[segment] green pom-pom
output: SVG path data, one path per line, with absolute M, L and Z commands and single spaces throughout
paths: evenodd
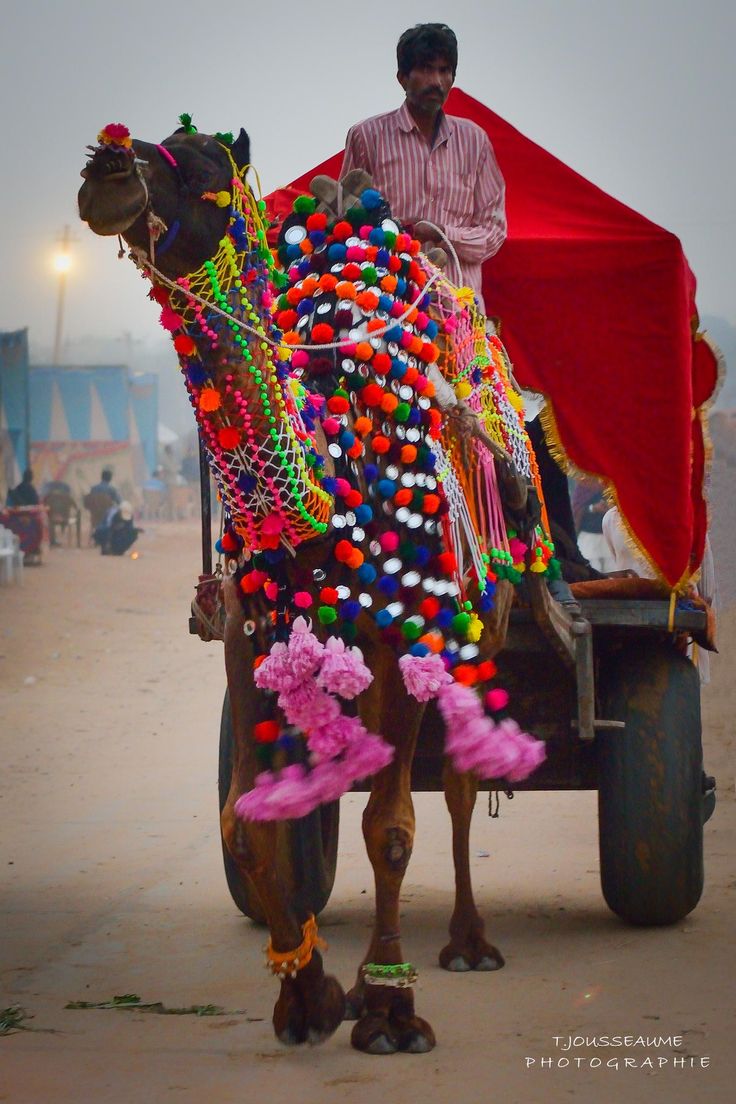
M 321 624 L 326 625 L 334 623 L 337 618 L 337 612 L 332 606 L 320 606 L 318 609 L 318 617 Z
M 354 227 L 359 227 L 365 223 L 368 217 L 365 209 L 361 206 L 354 206 L 349 208 L 345 215 L 346 220 Z
M 452 620 L 452 627 L 455 633 L 459 635 L 465 635 L 470 625 L 471 621 L 470 615 L 464 611 L 455 615 Z
M 552 581 L 561 578 L 561 568 L 560 561 L 556 558 L 552 557 L 547 564 L 547 570 L 548 578 Z
M 216 132 L 214 136 L 216 140 L 227 147 L 231 147 L 234 140 L 234 136 L 232 132 Z
M 193 125 L 191 114 L 186 113 L 182 113 L 178 118 L 186 133 L 197 133 L 197 128 Z
M 350 621 L 345 622 L 340 631 L 340 635 L 347 643 L 351 643 L 356 639 L 358 631 L 355 623 Z
M 515 586 L 519 585 L 523 576 L 511 566 L 507 566 L 505 572 L 505 578 Z
M 392 249 L 395 247 L 397 235 L 391 231 L 384 230 L 384 243 L 387 248 Z
M 377 284 L 378 276 L 375 266 L 369 264 L 362 269 L 361 278 L 366 284 Z
M 418 639 L 422 632 L 422 627 L 415 620 L 409 619 L 402 624 L 401 631 L 405 639 L 413 641 Z
M 408 420 L 410 412 L 410 408 L 409 404 L 405 402 L 400 402 L 393 413 L 394 418 L 397 422 L 402 423 Z
M 399 555 L 403 562 L 407 564 L 414 562 L 416 555 L 416 548 L 415 544 L 409 541 L 401 542 L 399 549 Z
M 301 195 L 294 201 L 293 208 L 294 212 L 299 214 L 306 215 L 312 214 L 315 211 L 317 202 L 314 197 L 306 195 Z

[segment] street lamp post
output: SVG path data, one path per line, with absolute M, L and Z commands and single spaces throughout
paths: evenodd
M 70 238 L 70 229 L 68 225 L 64 227 L 59 249 L 54 258 L 53 264 L 58 277 L 58 289 L 56 323 L 53 357 L 53 365 L 57 366 L 60 360 L 63 326 L 63 318 L 67 276 L 71 266 L 71 256 L 69 252 Z

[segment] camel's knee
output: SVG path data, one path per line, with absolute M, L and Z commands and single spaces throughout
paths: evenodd
M 384 821 L 364 822 L 364 835 L 369 858 L 374 868 L 387 870 L 394 873 L 403 874 L 407 868 L 413 850 L 414 830 L 413 823 L 409 825 L 388 824 Z

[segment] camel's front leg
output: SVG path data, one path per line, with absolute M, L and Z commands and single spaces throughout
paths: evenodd
M 403 961 L 399 919 L 399 894 L 413 847 L 415 819 L 411 793 L 411 766 L 422 710 L 414 700 L 408 699 L 395 666 L 392 674 L 377 678 L 372 702 L 363 703 L 362 713 L 367 724 L 391 742 L 396 749 L 394 760 L 374 778 L 371 795 L 363 817 L 363 832 L 375 879 L 376 903 L 375 925 L 368 953 L 359 971 L 358 980 L 348 999 L 348 1015 L 357 1020 L 351 1035 L 352 1046 L 369 1053 L 382 1054 L 404 1051 L 422 1053 L 434 1048 L 435 1040 L 431 1025 L 414 1014 L 413 967 Z
M 280 994 L 273 1013 L 274 1030 L 281 1041 L 288 1044 L 320 1042 L 332 1034 L 344 1017 L 345 999 L 338 981 L 324 973 L 320 952 L 314 946 L 312 925 L 303 926 L 304 917 L 298 917 L 292 907 L 275 863 L 277 824 L 270 822 L 244 822 L 234 815 L 234 806 L 239 796 L 252 787 L 257 768 L 251 731 L 256 714 L 257 693 L 253 680 L 253 651 L 243 629 L 245 618 L 234 581 L 228 577 L 223 584 L 226 605 L 225 654 L 228 684 L 233 720 L 233 772 L 230 790 L 221 818 L 223 838 L 239 869 L 251 879 L 260 899 L 270 929 L 274 966 L 286 955 L 284 966 L 295 966 L 295 976 L 282 979 Z M 299 963 L 293 963 L 292 953 L 303 944 L 305 948 Z
M 474 902 L 469 864 L 469 829 L 478 789 L 478 780 L 473 773 L 458 773 L 446 761 L 443 776 L 446 801 L 452 820 L 453 855 L 455 871 L 455 906 L 449 927 L 450 941 L 440 952 L 440 965 L 449 971 L 494 970 L 504 966 L 504 961 L 499 951 L 484 939 L 484 924 Z

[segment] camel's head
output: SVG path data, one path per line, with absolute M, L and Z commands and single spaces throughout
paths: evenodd
M 197 267 L 211 255 L 225 228 L 228 213 L 214 198 L 220 193 L 231 193 L 233 170 L 223 136 L 212 137 L 183 127 L 158 145 L 132 139 L 123 124 L 110 124 L 98 135 L 98 142 L 81 174 L 84 179 L 78 198 L 80 216 L 99 236 L 120 235 L 131 244 L 147 248 L 153 228 L 161 242 L 166 241 L 166 268 L 171 275 L 180 275 Z M 238 170 L 249 163 L 249 141 L 243 129 L 229 148 Z M 157 255 L 163 259 L 164 250 L 159 248 Z

